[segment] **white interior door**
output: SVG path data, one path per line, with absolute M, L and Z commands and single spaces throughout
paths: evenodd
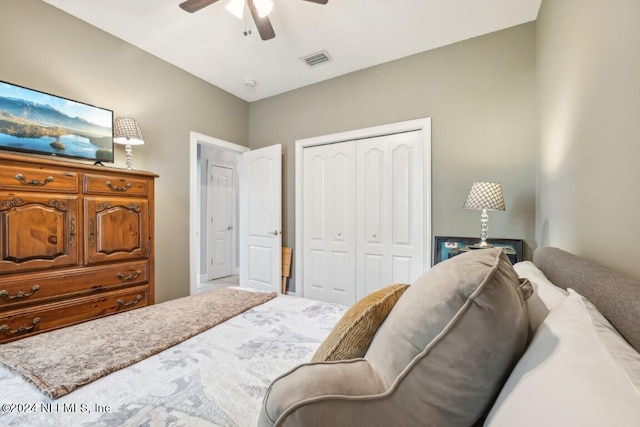
M 312 147 L 304 150 L 303 199 L 304 214 L 302 218 L 304 238 L 303 279 L 304 297 L 348 305 L 355 303 L 355 267 L 356 263 L 355 248 L 356 239 L 355 226 L 355 141 Z
M 423 254 L 423 172 L 421 131 L 413 131 L 357 141 L 357 194 L 356 198 L 357 232 L 356 262 L 357 268 L 357 299 L 361 298 L 379 288 L 394 283 L 411 283 L 424 273 Z
M 232 243 L 233 217 L 233 185 L 233 169 L 219 166 L 209 163 L 209 202 L 210 222 L 209 273 L 209 279 L 211 280 L 232 275 L 232 255 L 233 247 Z
M 246 152 L 241 155 L 239 188 L 240 192 L 240 286 L 269 291 L 281 292 L 281 251 L 282 243 L 281 229 L 282 215 L 281 211 L 282 201 L 281 144 Z

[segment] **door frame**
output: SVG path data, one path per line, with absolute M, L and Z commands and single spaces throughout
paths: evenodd
M 192 131 L 190 132 L 189 155 L 189 184 L 190 188 L 189 195 L 189 269 L 190 296 L 198 293 L 198 266 L 200 262 L 199 222 L 200 214 L 198 207 L 199 196 L 198 189 L 198 167 L 197 150 L 198 144 L 207 144 L 235 152 L 239 153 L 248 152 L 250 148 Z
M 431 242 L 432 231 L 431 192 L 431 117 L 423 118 L 371 127 L 326 135 L 296 140 L 295 148 L 295 260 L 293 276 L 295 277 L 295 293 L 287 292 L 299 296 L 304 297 L 303 282 L 303 260 L 304 248 L 302 223 L 303 207 L 303 193 L 302 189 L 303 175 L 303 150 L 309 147 L 343 142 L 404 132 L 423 130 L 423 160 L 424 164 L 423 179 L 424 202 L 423 209 L 424 216 L 423 247 L 423 264 L 426 272 L 430 267 L 432 247 Z

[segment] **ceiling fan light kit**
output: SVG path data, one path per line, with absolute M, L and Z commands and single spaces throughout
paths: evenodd
M 247 5 L 255 23 L 258 31 L 262 40 L 268 40 L 275 37 L 275 33 L 268 17 L 273 8 L 273 0 L 230 0 L 225 7 L 228 11 L 239 19 L 243 20 L 244 8 L 245 4 Z M 219 0 L 187 0 L 178 5 L 184 10 L 190 13 L 195 12 L 218 1 Z M 328 0 L 306 0 L 304 1 L 323 5 L 328 3 Z M 250 32 L 245 31 L 245 35 L 250 34 Z
M 246 0 L 231 0 L 226 4 L 226 9 L 233 15 L 242 21 L 243 18 Z M 253 2 L 260 18 L 263 18 L 269 15 L 273 8 L 273 2 L 270 0 L 253 0 Z
M 245 3 L 244 0 L 230 0 L 225 7 L 229 13 L 230 12 L 233 15 L 239 19 L 243 18 L 244 7 Z

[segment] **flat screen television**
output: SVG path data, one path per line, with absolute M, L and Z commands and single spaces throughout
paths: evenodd
M 114 162 L 113 134 L 113 111 L 60 97 L 6 82 L 0 80 L 0 149 L 75 158 L 103 162 Z

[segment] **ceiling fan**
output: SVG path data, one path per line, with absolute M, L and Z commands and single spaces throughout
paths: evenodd
M 270 0 L 230 0 L 226 7 L 230 12 L 241 19 L 245 2 L 248 7 L 255 23 L 258 31 L 262 40 L 268 40 L 275 37 L 275 33 L 268 17 L 273 4 Z M 183 10 L 192 13 L 197 11 L 218 1 L 219 0 L 187 0 L 179 5 Z M 327 4 L 328 0 L 304 0 L 306 1 L 318 4 Z

